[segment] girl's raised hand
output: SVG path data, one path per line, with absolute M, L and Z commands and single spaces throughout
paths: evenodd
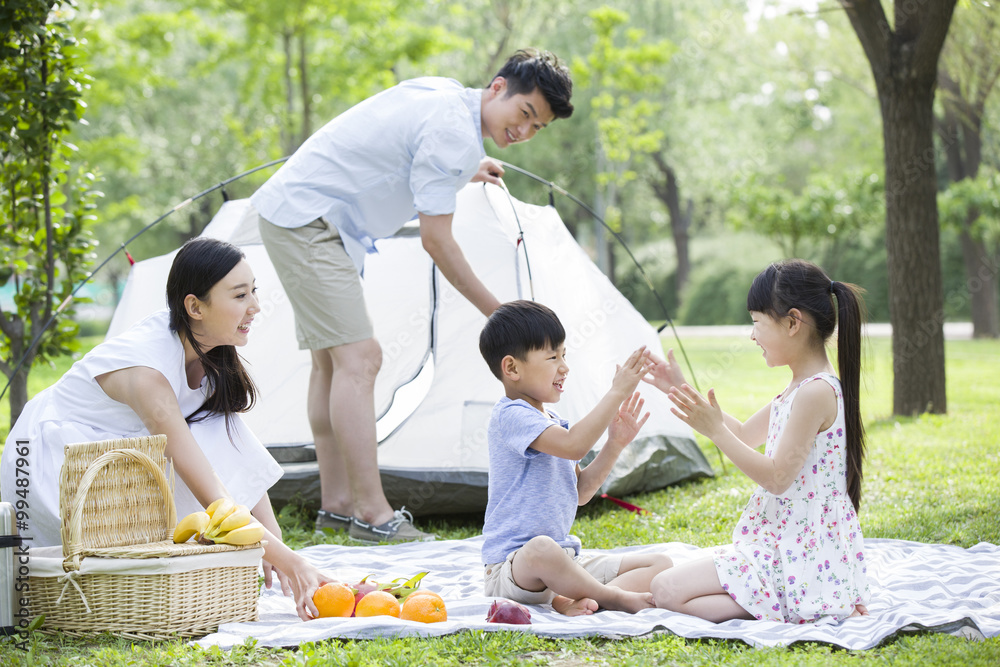
M 716 398 L 714 388 L 709 390 L 707 399 L 687 383 L 670 388 L 669 397 L 676 407 L 671 407 L 671 412 L 698 432 L 713 440 L 724 426 L 723 412 Z
M 685 378 L 672 349 L 668 350 L 666 360 L 651 354 L 649 358 L 650 366 L 647 374 L 641 379 L 646 383 L 651 384 L 665 393 L 669 393 L 671 387 L 679 387 L 685 383 Z

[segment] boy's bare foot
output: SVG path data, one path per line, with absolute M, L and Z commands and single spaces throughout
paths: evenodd
M 870 616 L 869 611 L 865 605 L 857 604 L 849 617 L 850 618 L 862 616 Z
M 560 613 L 569 616 L 591 615 L 598 610 L 599 606 L 595 600 L 588 598 L 573 599 L 563 596 L 556 596 L 552 601 L 552 605 L 555 610 Z
M 609 597 L 602 606 L 606 609 L 610 610 L 625 611 L 631 613 L 635 613 L 643 609 L 656 607 L 652 594 L 648 592 L 635 592 L 623 590 L 613 586 L 608 586 L 608 589 L 615 592 L 614 597 Z

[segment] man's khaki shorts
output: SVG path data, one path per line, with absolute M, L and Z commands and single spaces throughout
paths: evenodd
M 296 334 L 300 349 L 318 350 L 353 343 L 372 338 L 374 334 L 364 299 L 361 281 L 355 266 L 345 249 L 336 227 L 320 218 L 300 228 L 285 228 L 275 225 L 260 217 L 259 222 L 260 233 L 270 259 L 275 268 L 295 315 Z
M 484 590 L 487 597 L 504 597 L 525 604 L 549 604 L 556 595 L 550 588 L 539 591 L 528 591 L 521 588 L 515 583 L 512 573 L 512 563 L 518 551 L 515 551 L 508 555 L 505 561 L 485 566 L 485 583 Z M 574 548 L 564 548 L 568 555 L 600 583 L 606 584 L 617 577 L 621 566 L 622 556 L 609 554 L 585 555 L 574 556 Z

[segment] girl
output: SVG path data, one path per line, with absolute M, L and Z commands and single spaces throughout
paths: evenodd
M 219 497 L 228 496 L 247 506 L 267 530 L 264 567 L 265 583 L 269 588 L 274 567 L 287 594 L 293 593 L 300 618 L 318 615 L 311 596 L 328 578 L 281 542 L 281 535 L 266 491 L 281 475 L 281 469 L 237 414 L 252 407 L 256 391 L 235 349 L 246 344 L 251 321 L 260 310 L 252 271 L 239 248 L 218 240 L 198 237 L 185 244 L 175 257 L 166 283 L 167 309 L 149 316 L 124 333 L 93 348 L 56 383 L 30 400 L 9 433 L 0 464 L 0 494 L 9 499 L 16 489 L 16 449 L 27 447 L 31 478 L 31 513 L 26 535 L 34 546 L 60 545 L 59 476 L 66 444 L 156 434 L 167 435 L 166 455 L 176 473 L 175 501 L 178 518 L 202 509 Z
M 671 350 L 666 361 L 656 358 L 648 382 L 668 393 L 675 406 L 671 412 L 713 441 L 743 472 L 760 485 L 752 495 L 734 531 L 732 545 L 717 548 L 712 556 L 669 568 L 655 577 L 650 585 L 657 606 L 718 622 L 731 619 L 764 619 L 790 623 L 832 622 L 867 613 L 868 589 L 862 536 L 856 510 L 860 506 L 864 433 L 859 406 L 861 326 L 864 311 L 859 287 L 830 280 L 819 267 L 798 259 L 771 264 L 753 280 L 746 302 L 754 324 L 751 338 L 761 347 L 768 366 L 789 366 L 793 375 L 788 387 L 770 403 L 743 423 L 721 411 L 713 389 L 707 399 L 685 383 Z M 836 377 L 823 347 L 836 328 L 840 379 Z M 766 441 L 764 454 L 754 449 Z

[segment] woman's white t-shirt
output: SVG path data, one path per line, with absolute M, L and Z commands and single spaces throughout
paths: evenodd
M 165 310 L 152 314 L 118 336 L 100 344 L 73 365 L 60 380 L 31 399 L 9 433 L 0 462 L 0 496 L 5 502 L 24 497 L 27 506 L 28 528 L 20 531 L 33 547 L 60 545 L 59 478 L 66 444 L 150 435 L 138 416 L 128 405 L 112 400 L 94 379 L 105 373 L 131 367 L 149 367 L 161 373 L 173 389 L 182 415 L 188 419 L 205 402 L 205 381 L 195 389 L 188 387 L 183 345 L 178 335 L 169 328 L 169 312 Z M 191 431 L 222 483 L 237 503 L 253 507 L 281 476 L 283 470 L 237 415 L 232 416 L 229 436 L 224 415 L 215 415 L 190 425 Z M 203 508 L 178 475 L 174 492 L 178 518 Z M 18 489 L 26 489 L 26 494 L 15 496 Z M 27 479 L 18 486 L 18 478 Z M 28 456 L 17 456 L 26 450 Z

